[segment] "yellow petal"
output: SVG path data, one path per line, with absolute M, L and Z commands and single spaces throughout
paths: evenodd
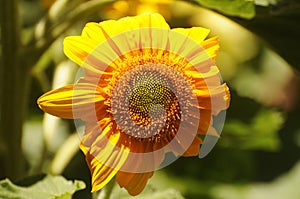
M 163 16 L 157 13 L 152 13 L 154 14 L 144 14 L 136 16 L 135 18 L 138 22 L 140 28 L 150 27 L 155 28 L 164 28 L 169 29 L 169 25 L 166 22 Z
M 71 119 L 72 118 L 77 118 L 84 117 L 86 114 L 95 113 L 99 106 L 97 108 L 96 104 L 105 100 L 105 99 L 96 88 L 95 84 L 85 83 L 79 83 L 75 85 L 68 85 L 48 92 L 43 95 L 39 98 L 37 102 L 40 108 L 44 111 L 48 113 L 58 117 Z
M 130 195 L 135 196 L 142 192 L 146 185 L 149 178 L 151 178 L 153 175 L 153 170 L 152 172 L 142 173 L 134 173 L 120 172 L 120 170 L 117 174 L 116 179 L 120 187 L 124 187 L 128 192 Z
M 85 131 L 85 132 L 81 139 L 80 147 L 82 151 L 86 154 L 87 153 L 91 150 L 92 146 L 97 138 L 102 139 L 103 137 L 104 141 L 107 141 L 107 136 L 116 128 L 112 128 L 112 120 L 109 118 L 105 118 L 100 121 L 95 123 L 96 122 L 86 122 Z
M 204 48 L 206 52 L 209 56 L 210 57 L 211 57 L 214 61 L 217 55 L 217 53 L 219 49 L 219 38 L 217 37 L 213 37 L 211 38 L 206 40 L 201 43 L 202 47 Z
M 88 23 L 83 30 L 82 35 L 83 37 L 92 39 L 100 43 L 118 34 L 123 32 L 140 28 L 152 27 L 153 28 L 165 28 L 169 29 L 169 25 L 168 25 L 163 17 L 159 14 L 142 14 L 144 15 L 140 15 L 132 17 L 125 17 L 118 20 L 109 20 L 98 23 Z
M 191 54 L 189 54 L 193 56 L 186 56 L 189 62 L 189 64 L 186 68 L 186 70 L 191 70 L 195 69 L 201 73 L 205 73 L 209 71 L 211 67 L 215 65 L 215 60 L 219 47 L 219 42 L 217 37 L 213 37 L 215 38 L 211 38 L 204 41 L 200 44 L 202 46 L 199 46 L 193 50 L 192 46 L 191 49 Z M 194 44 L 190 44 L 191 46 Z
M 169 29 L 168 25 L 160 14 L 146 14 L 133 17 L 126 17 L 116 21 L 114 20 L 110 20 L 98 23 L 88 23 L 84 28 L 81 36 L 74 36 L 66 37 L 64 41 L 64 51 L 66 55 L 73 61 L 79 65 L 87 69 L 96 73 L 100 73 L 104 71 L 106 65 L 108 65 L 116 58 L 115 53 L 121 56 L 119 52 L 118 43 L 116 44 L 110 39 L 119 34 L 127 31 L 136 29 L 141 28 L 160 28 Z M 103 52 L 102 49 L 97 52 L 96 48 L 102 43 L 107 41 L 110 46 L 111 44 L 112 51 L 106 52 L 108 51 Z M 86 63 L 89 56 L 90 63 Z M 102 64 L 103 66 L 101 71 L 100 67 Z M 107 61 L 107 56 L 110 58 Z
M 201 73 L 198 71 L 194 69 L 195 70 L 186 70 L 185 73 L 186 74 L 191 77 L 194 81 L 194 85 L 195 89 L 203 89 L 214 86 L 219 86 L 221 82 L 219 69 L 218 68 L 217 66 L 211 66 L 209 71 L 205 72 L 206 73 Z
M 87 23 L 84 28 L 81 35 L 83 38 L 87 38 L 92 39 L 98 42 L 98 44 L 99 44 L 107 39 L 102 33 L 102 28 L 100 24 L 99 23 L 91 22 L 89 23 Z M 112 20 L 109 21 L 114 24 L 115 22 Z M 104 22 L 101 23 L 104 24 Z M 108 23 L 110 22 L 105 22 Z
M 85 60 L 86 58 L 98 44 L 96 41 L 88 38 L 84 38 L 84 39 L 80 36 L 69 36 L 64 39 L 64 52 L 67 57 L 76 63 L 81 66 Z
M 86 160 L 88 164 L 89 168 L 91 172 L 92 180 L 92 192 L 94 192 L 101 189 L 102 188 L 115 176 L 118 171 L 119 170 L 114 169 L 109 167 L 104 164 L 100 163 L 94 156 L 89 153 L 86 154 Z
M 210 30 L 205 28 L 199 27 L 194 27 L 190 28 L 175 28 L 171 30 L 185 35 L 192 39 L 196 42 L 200 44 L 201 44 L 208 35 L 210 31 Z

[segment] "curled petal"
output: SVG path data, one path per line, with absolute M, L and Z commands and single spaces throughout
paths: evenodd
M 68 119 L 75 118 L 84 118 L 87 113 L 94 113 L 96 109 L 95 108 L 95 103 L 102 103 L 105 99 L 101 93 L 96 89 L 95 84 L 85 83 L 79 83 L 75 85 L 68 85 L 48 92 L 43 95 L 39 98 L 37 102 L 40 108 L 44 111 L 55 116 Z M 101 108 L 98 105 L 97 108 Z

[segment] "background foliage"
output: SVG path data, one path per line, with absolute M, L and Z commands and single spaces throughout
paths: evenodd
M 87 21 L 99 21 L 148 12 L 160 12 L 173 27 L 203 26 L 211 29 L 211 36 L 220 35 L 221 47 L 217 61 L 224 79 L 231 88 L 232 100 L 222 135 L 214 150 L 206 158 L 182 158 L 166 168 L 157 172 L 148 184 L 146 190 L 136 198 L 175 198 L 238 199 L 282 198 L 297 199 L 300 195 L 298 187 L 300 176 L 300 126 L 299 85 L 300 3 L 295 0 L 232 0 L 228 1 L 208 0 L 175 1 L 169 0 L 89 0 L 0 0 L 0 28 L 1 32 L 0 55 L 0 178 L 0 198 L 35 198 L 36 194 L 44 194 L 45 198 L 67 198 L 76 191 L 73 198 L 92 198 L 90 191 L 90 175 L 83 156 L 78 147 L 79 140 L 72 121 L 64 120 L 42 113 L 36 105 L 36 100 L 42 93 L 69 83 L 73 83 L 78 67 L 73 63 L 67 60 L 62 51 L 62 39 L 68 35 L 78 35 Z M 115 185 L 111 198 L 130 198 L 126 191 Z M 52 174 L 46 176 L 41 173 Z

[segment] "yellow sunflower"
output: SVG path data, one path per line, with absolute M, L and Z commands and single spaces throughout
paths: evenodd
M 218 38 L 205 39 L 210 31 L 204 28 L 196 27 L 186 29 L 180 28 L 171 29 L 160 14 L 146 14 L 138 16 L 86 24 L 81 36 L 71 36 L 64 39 L 64 51 L 67 56 L 83 68 L 84 74 L 75 84 L 66 86 L 49 92 L 40 97 L 38 101 L 40 108 L 46 112 L 59 117 L 65 118 L 82 119 L 86 125 L 85 133 L 81 136 L 80 148 L 84 153 L 92 175 L 92 191 L 97 191 L 107 184 L 115 176 L 120 187 L 125 187 L 130 195 L 137 195 L 143 190 L 148 180 L 156 169 L 166 166 L 181 156 L 198 156 L 200 151 L 209 151 L 213 146 L 203 146 L 207 137 L 219 137 L 221 129 L 217 128 L 214 119 L 223 114 L 229 105 L 230 96 L 228 87 L 222 82 L 215 59 L 218 48 Z M 205 139 L 203 144 L 200 134 Z M 219 118 L 217 122 L 225 122 Z

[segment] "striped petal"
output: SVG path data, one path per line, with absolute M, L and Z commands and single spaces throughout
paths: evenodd
M 215 59 L 217 55 L 217 53 L 219 49 L 219 38 L 217 37 L 214 37 L 210 38 L 206 40 L 201 43 L 201 45 L 205 50 L 207 54 L 208 52 L 209 57 L 211 57 L 211 59 L 215 60 Z
M 200 73 L 194 69 L 192 70 L 186 70 L 185 73 L 186 74 L 190 76 L 191 76 L 194 81 L 194 85 L 195 89 L 203 89 L 215 86 L 219 86 L 221 83 L 220 74 L 219 70 L 217 66 L 212 66 L 211 65 L 210 70 L 205 73 Z
M 89 166 L 91 172 L 92 180 L 92 192 L 96 191 L 104 187 L 116 174 L 120 169 L 126 160 L 128 153 L 128 149 L 118 147 L 117 144 L 120 138 L 120 133 L 115 133 L 111 125 L 107 125 L 105 129 L 101 131 L 99 126 L 95 126 L 95 128 L 90 132 L 83 136 L 80 147 L 86 156 L 86 160 Z
M 67 56 L 73 61 L 79 65 L 82 66 L 86 59 L 89 55 L 97 46 L 115 36 L 118 34 L 123 33 L 129 30 L 132 30 L 140 28 L 160 28 L 169 29 L 169 26 L 164 19 L 160 14 L 146 14 L 133 17 L 126 17 L 119 20 L 110 20 L 98 23 L 88 23 L 85 27 L 83 31 L 81 36 L 72 36 L 65 38 L 64 43 L 64 51 Z M 91 67 L 87 69 L 92 69 Z M 97 70 L 93 71 L 98 72 Z
M 223 84 L 215 87 L 203 89 L 202 90 L 194 89 L 194 92 L 197 97 L 200 109 L 212 110 L 212 114 L 216 115 L 221 111 L 227 109 L 229 105 L 230 99 L 229 89 L 225 83 Z
M 101 92 L 97 87 L 98 86 L 83 79 L 77 84 L 73 85 L 69 85 L 50 91 L 46 93 L 39 98 L 37 102 L 40 108 L 44 111 L 52 115 L 60 117 L 69 119 L 74 118 L 85 118 L 88 114 L 95 113 L 104 105 L 102 105 L 105 99 Z

